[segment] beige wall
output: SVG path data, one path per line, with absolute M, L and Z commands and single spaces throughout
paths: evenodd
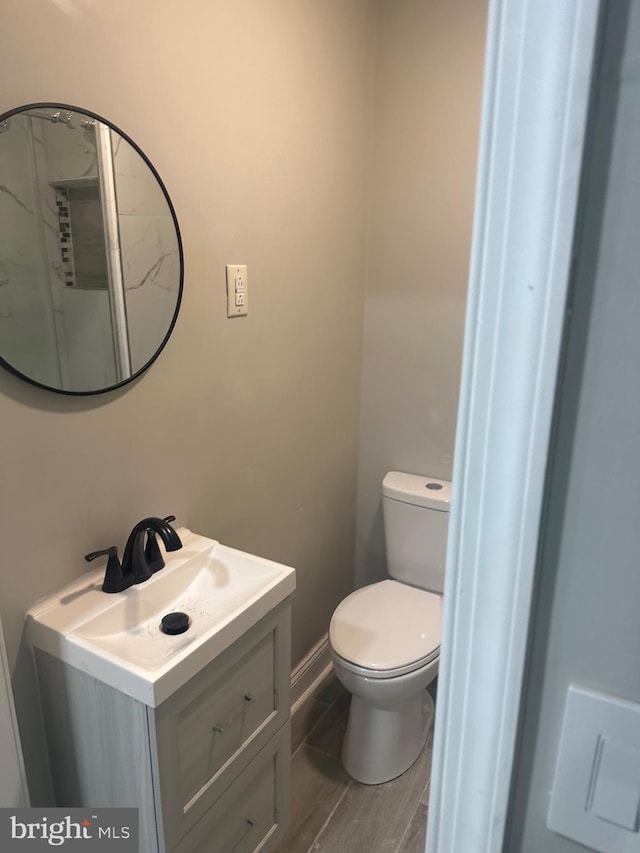
M 29 759 L 38 751 L 24 653 L 19 651 L 24 611 L 31 603 L 86 570 L 85 552 L 112 544 L 122 545 L 133 523 L 146 515 L 175 513 L 179 522 L 227 543 L 295 566 L 298 570 L 294 617 L 294 662 L 326 631 L 333 607 L 352 588 L 362 319 L 363 223 L 372 55 L 372 6 L 365 0 L 191 0 L 178 4 L 164 0 L 43 0 L 34 3 L 3 3 L 0 42 L 3 76 L 0 111 L 33 101 L 59 101 L 86 107 L 108 118 L 139 144 L 162 175 L 177 211 L 185 250 L 184 300 L 174 335 L 150 372 L 123 391 L 82 399 L 59 396 L 29 386 L 0 370 L 0 516 L 2 528 L 1 609 Z M 247 263 L 251 309 L 247 319 L 226 320 L 224 264 Z
M 407 0 L 397 3 L 380 0 L 378 27 L 372 173 L 361 410 L 356 579 L 359 584 L 382 577 L 386 568 L 380 505 L 380 483 L 388 469 L 451 478 L 466 295 L 484 52 L 487 3 L 482 0 Z
M 180 5 L 163 0 L 42 0 L 36 4 L 4 3 L 0 43 L 4 80 L 0 110 L 35 101 L 59 101 L 86 107 L 111 120 L 138 143 L 161 174 L 174 203 L 185 244 L 184 302 L 173 336 L 151 371 L 121 392 L 81 399 L 52 395 L 0 372 L 2 563 L 0 569 L 1 609 L 29 762 L 40 750 L 28 662 L 21 641 L 24 611 L 32 602 L 85 571 L 84 552 L 124 541 L 133 523 L 145 515 L 175 513 L 180 523 L 225 542 L 297 567 L 293 657 L 296 662 L 326 632 L 332 609 L 353 585 L 354 542 L 358 547 L 357 579 L 373 579 L 383 571 L 379 508 L 380 479 L 389 467 L 450 477 L 465 297 L 486 12 L 484 0 L 237 0 L 190 0 Z M 226 320 L 224 264 L 248 264 L 251 310 L 247 319 Z M 46 787 L 40 778 L 33 790 L 37 802 Z M 359 499 L 355 495 L 360 444 Z M 363 342 L 366 279 L 366 336 Z

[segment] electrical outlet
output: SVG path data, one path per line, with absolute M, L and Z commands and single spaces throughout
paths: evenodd
M 226 272 L 227 304 L 227 317 L 245 316 L 248 312 L 248 296 L 247 265 L 226 265 Z

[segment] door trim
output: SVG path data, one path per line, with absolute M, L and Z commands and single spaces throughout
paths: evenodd
M 600 8 L 599 0 L 491 0 L 474 230 L 444 598 L 444 624 L 426 853 L 498 853 L 502 850 L 521 699 L 538 536 L 577 209 Z
M 18 729 L 12 690 L 10 673 L 1 622 L 0 625 L 0 753 L 2 757 L 2 779 L 0 783 L 0 806 L 14 808 L 26 807 L 30 804 L 22 751 Z

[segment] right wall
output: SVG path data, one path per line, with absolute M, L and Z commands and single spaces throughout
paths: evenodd
M 476 172 L 487 9 L 487 0 L 396 0 L 379 0 L 369 231 L 368 238 L 361 407 L 356 556 L 356 586 L 383 578 L 386 566 L 380 503 L 381 481 L 387 471 L 396 470 L 447 479 L 451 479 L 458 398 Z

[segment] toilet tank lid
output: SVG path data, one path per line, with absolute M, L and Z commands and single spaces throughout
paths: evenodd
M 447 512 L 449 511 L 451 496 L 451 483 L 446 480 L 393 471 L 385 476 L 382 486 L 382 492 L 383 496 L 414 505 Z

